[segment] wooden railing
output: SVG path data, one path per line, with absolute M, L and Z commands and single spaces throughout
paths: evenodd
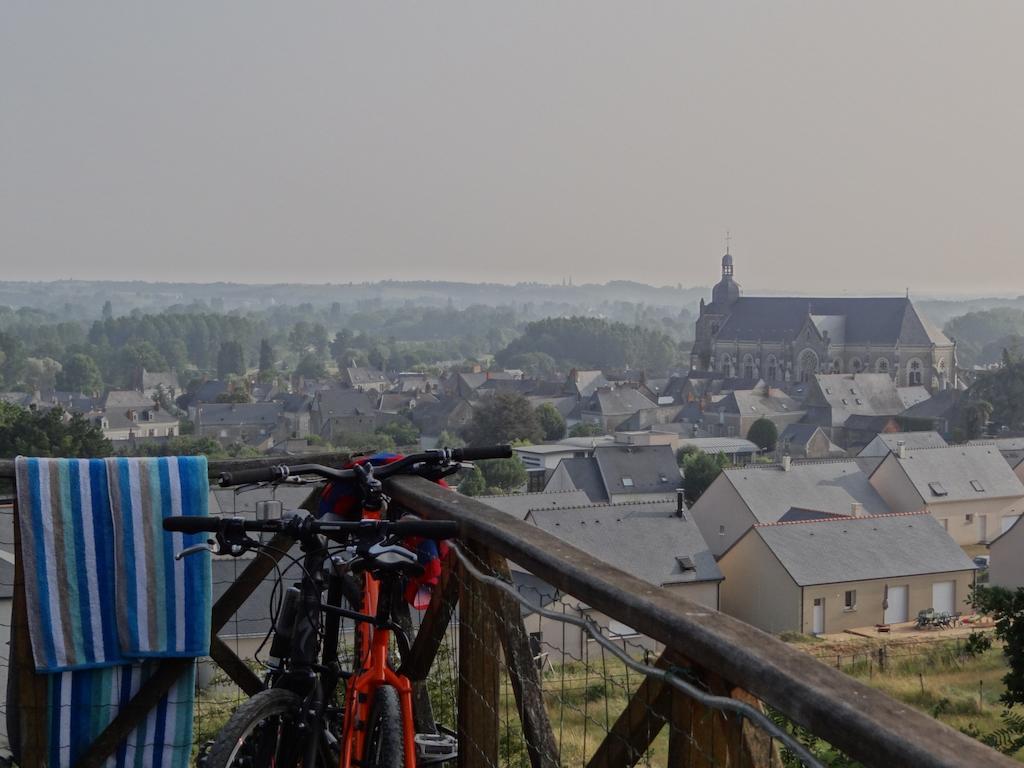
M 665 648 L 656 665 L 682 670 L 705 691 L 756 705 L 768 705 L 865 766 L 942 768 L 1017 764 L 939 722 L 819 662 L 762 631 L 625 573 L 541 530 L 475 500 L 413 476 L 386 480 L 385 488 L 395 501 L 424 518 L 458 521 L 462 546 L 490 573 L 507 578 L 509 561 L 603 614 L 642 633 Z M 425 679 L 457 607 L 459 647 L 458 729 L 460 740 L 459 766 L 499 766 L 499 703 L 501 675 L 508 674 L 532 767 L 554 768 L 562 764 L 541 693 L 543 686 L 533 658 L 518 604 L 492 587 L 475 580 L 450 556 L 402 669 L 414 680 Z M 669 726 L 669 765 L 776 766 L 778 754 L 765 758 L 759 734 L 734 715 L 704 707 L 651 676 L 640 685 L 588 761 L 589 768 L 617 768 L 635 763 L 665 726 Z M 28 641 L 23 588 L 15 587 L 12 671 L 17 677 L 23 766 L 40 765 L 32 756 L 45 754 L 45 683 L 33 670 Z M 243 690 L 251 694 L 263 687 L 259 678 L 215 635 L 274 567 L 269 557 L 254 558 L 214 606 L 211 656 Z M 180 660 L 168 660 L 97 740 L 79 766 L 99 766 L 186 669 Z M 226 469 L 281 463 L 280 458 L 210 463 L 211 477 Z M 333 454 L 294 461 L 336 463 L 342 458 Z M 12 462 L 0 462 L 0 478 L 13 476 Z M 276 550 L 285 551 L 294 543 L 280 536 L 273 543 Z M 17 558 L 16 581 L 24 579 Z

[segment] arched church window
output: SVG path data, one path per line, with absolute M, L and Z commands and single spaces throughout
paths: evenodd
M 833 360 L 832 365 L 832 373 L 842 373 L 842 360 L 837 358 Z
M 743 357 L 743 375 L 747 380 L 755 378 L 755 366 L 753 357 L 749 353 Z
M 774 355 L 770 355 L 767 359 L 766 372 L 766 377 L 768 381 L 775 381 L 778 377 L 778 363 L 776 358 Z
M 813 350 L 806 349 L 799 355 L 799 374 L 801 382 L 807 382 L 818 370 L 819 360 L 817 355 Z
M 851 358 L 850 366 L 850 370 L 855 373 L 859 373 L 863 367 L 863 362 L 857 357 Z
M 920 361 L 915 359 L 910 362 L 908 377 L 908 385 L 913 386 L 918 386 L 922 384 L 922 365 Z

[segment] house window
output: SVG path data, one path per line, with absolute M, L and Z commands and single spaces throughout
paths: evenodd
M 972 488 L 977 492 L 984 492 L 984 488 L 981 483 L 977 480 L 972 480 L 970 484 L 971 484 Z
M 948 492 L 940 482 L 936 481 L 928 483 L 928 485 L 933 495 L 938 497 L 947 496 Z
M 694 571 L 697 569 L 691 557 L 687 556 L 677 556 L 676 560 L 682 572 Z
M 966 513 L 965 518 L 965 524 L 972 524 L 974 521 L 974 514 L 972 513 Z
M 625 487 L 634 487 L 634 480 L 630 477 L 622 477 L 622 485 Z
M 852 611 L 856 609 L 856 590 L 846 590 L 844 597 L 844 610 L 848 611 Z
M 719 528 L 719 534 L 720 536 L 724 536 L 726 531 L 726 527 L 724 525 L 720 525 Z

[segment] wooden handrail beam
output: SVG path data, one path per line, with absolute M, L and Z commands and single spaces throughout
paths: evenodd
M 823 664 L 772 636 L 734 618 L 714 611 L 617 569 L 530 524 L 474 500 L 417 477 L 398 477 L 385 480 L 385 488 L 397 502 L 425 518 L 454 520 L 460 523 L 462 539 L 483 545 L 514 562 L 564 592 L 669 647 L 675 648 L 733 685 L 745 689 L 854 758 L 869 765 L 917 768 L 952 768 L 964 765 L 1016 765 L 1013 761 L 949 727 Z

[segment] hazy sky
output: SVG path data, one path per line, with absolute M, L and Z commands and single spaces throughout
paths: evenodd
M 420 278 L 547 282 L 631 279 L 658 284 L 708 284 L 715 281 L 726 228 L 731 228 L 738 280 L 748 288 L 829 292 L 1024 293 L 1024 4 L 1017 2 L 693 2 L 561 2 L 254 2 L 66 3 L 2 0 L 0 15 L 0 279 L 103 278 L 262 282 Z

